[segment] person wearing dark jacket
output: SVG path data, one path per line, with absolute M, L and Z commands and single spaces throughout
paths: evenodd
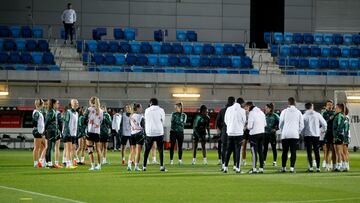
M 197 115 L 194 120 L 193 125 L 193 156 L 192 165 L 196 165 L 196 155 L 198 143 L 200 142 L 202 147 L 203 157 L 203 164 L 207 165 L 206 150 L 206 137 L 207 135 L 209 139 L 210 137 L 210 118 L 208 115 L 208 110 L 206 106 L 202 105 L 200 108 L 200 114 Z
M 279 116 L 275 113 L 274 112 L 274 104 L 272 103 L 268 103 L 265 108 L 266 118 L 266 123 L 264 141 L 264 147 L 263 152 L 264 164 L 266 161 L 268 148 L 269 142 L 270 144 L 272 149 L 273 155 L 273 166 L 277 166 L 277 158 L 276 139 L 276 132 L 279 128 Z
M 187 119 L 187 115 L 183 112 L 183 103 L 176 103 L 175 108 L 176 112 L 172 113 L 171 120 L 170 141 L 171 141 L 170 154 L 170 162 L 171 166 L 173 163 L 174 149 L 177 141 L 178 147 L 177 146 L 178 153 L 179 164 L 182 164 L 182 157 L 183 151 L 182 151 L 184 136 L 184 126 L 185 124 Z

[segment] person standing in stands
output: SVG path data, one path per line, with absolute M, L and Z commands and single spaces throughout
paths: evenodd
M 283 110 L 280 115 L 279 127 L 281 131 L 282 149 L 283 149 L 282 158 L 282 167 L 280 172 L 286 172 L 286 163 L 288 158 L 288 154 L 289 148 L 291 153 L 290 164 L 290 173 L 295 173 L 296 154 L 298 141 L 299 141 L 299 136 L 302 131 L 304 127 L 304 122 L 303 117 L 300 111 L 295 107 L 296 103 L 294 98 L 290 97 L 288 100 L 288 105 L 289 107 Z
M 171 122 L 170 139 L 171 143 L 170 152 L 170 163 L 172 166 L 173 162 L 173 160 L 175 145 L 177 141 L 177 145 L 179 164 L 182 164 L 182 157 L 183 151 L 182 151 L 184 136 L 184 126 L 186 122 L 187 118 L 187 116 L 183 111 L 183 103 L 180 102 L 175 104 L 175 111 L 171 116 Z
M 224 122 L 226 126 L 227 141 L 226 142 L 226 153 L 225 164 L 223 170 L 224 174 L 228 172 L 228 165 L 232 152 L 234 152 L 234 156 L 236 169 L 235 168 L 236 173 L 240 173 L 241 172 L 240 165 L 240 154 L 243 135 L 244 131 L 244 127 L 246 122 L 246 115 L 245 110 L 241 107 L 239 103 L 236 103 L 231 106 L 229 106 L 226 110 L 224 118 Z M 230 99 L 230 103 L 233 101 L 231 97 Z
M 264 136 L 266 124 L 266 119 L 265 115 L 262 111 L 262 110 L 257 107 L 250 101 L 245 104 L 245 108 L 248 113 L 249 111 L 248 118 L 247 127 L 249 131 L 250 139 L 250 143 L 252 154 L 252 169 L 248 172 L 251 173 L 263 173 L 264 169 L 263 170 L 264 165 L 263 154 L 263 146 Z M 259 158 L 259 168 L 258 171 L 256 167 L 257 161 L 257 155 Z
M 67 4 L 67 9 L 63 11 L 63 13 L 61 17 L 64 27 L 65 33 L 65 39 L 64 44 L 66 44 L 68 39 L 68 36 L 70 36 L 70 41 L 72 46 L 73 44 L 73 38 L 74 26 L 76 22 L 76 13 L 74 9 L 72 9 L 72 4 L 70 3 Z
M 333 143 L 333 120 L 335 115 L 335 111 L 333 110 L 334 106 L 333 101 L 329 99 L 326 103 L 325 111 L 322 114 L 327 123 L 327 130 L 324 137 L 323 152 L 324 150 L 324 160 L 322 166 L 324 168 L 329 171 L 331 167 L 330 158 L 330 151 L 332 151 L 332 155 L 333 167 L 335 170 L 336 162 L 336 156 Z
M 313 148 L 316 162 L 316 172 L 320 172 L 320 159 L 319 144 L 319 140 L 321 133 L 325 132 L 327 128 L 327 124 L 325 120 L 321 115 L 321 114 L 315 111 L 314 111 L 312 103 L 306 103 L 305 106 L 306 111 L 303 116 L 304 120 L 304 127 L 303 132 L 305 145 L 306 147 L 308 162 L 309 166 L 308 167 L 308 172 L 313 172 L 312 150 Z
M 52 151 L 55 144 L 55 140 L 59 130 L 58 127 L 58 119 L 56 115 L 56 109 L 58 108 L 59 104 L 58 100 L 54 99 L 50 99 L 49 104 L 48 110 L 46 114 L 45 125 L 47 147 L 46 156 L 47 167 L 52 168 L 54 167 L 52 163 L 51 156 Z
M 78 140 L 78 147 L 76 153 L 78 158 L 79 157 L 81 157 L 80 160 L 77 158 L 77 164 L 82 165 L 86 164 L 85 163 L 85 159 L 86 141 L 86 127 L 87 127 L 84 120 L 85 118 L 84 116 L 86 107 L 85 109 L 83 106 L 80 110 L 80 114 L 78 122 L 78 136 L 77 134 Z
M 70 108 L 64 112 L 63 127 L 63 133 L 64 139 L 63 139 L 65 147 L 66 164 L 66 168 L 68 169 L 72 169 L 76 168 L 76 164 L 74 167 L 72 160 L 74 155 L 73 152 L 73 143 L 76 143 L 77 135 L 78 129 L 77 131 L 78 123 L 78 112 L 76 111 L 79 105 L 77 100 L 76 99 L 72 99 L 70 103 L 71 107 L 72 108 Z
M 111 126 L 112 132 L 113 144 L 113 148 L 115 152 L 116 151 L 120 149 L 120 138 L 119 133 L 122 117 L 122 115 L 114 110 L 113 109 L 112 124 L 112 128 Z
M 143 171 L 146 171 L 147 162 L 148 160 L 148 156 L 151 150 L 153 143 L 156 142 L 160 160 L 160 171 L 164 171 L 163 172 L 167 171 L 165 167 L 163 162 L 164 138 L 164 132 L 165 114 L 164 110 L 160 107 L 159 108 L 158 100 L 155 98 L 151 98 L 149 104 L 150 108 L 149 106 L 145 111 L 145 130 L 146 134 L 145 141 L 145 147 L 143 167 Z
M 34 144 L 33 155 L 34 167 L 38 167 L 40 168 L 42 167 L 42 163 L 39 161 L 38 161 L 41 154 L 41 150 L 42 140 L 45 128 L 44 123 L 44 117 L 42 113 L 40 112 L 43 107 L 43 100 L 39 99 L 36 99 L 35 102 L 35 109 L 32 114 L 32 117 L 33 129 L 32 133 L 34 137 Z
M 220 138 L 218 142 L 218 147 L 219 161 L 221 165 L 221 169 L 223 172 L 225 165 L 226 150 L 227 144 L 227 134 L 226 130 L 227 130 L 225 121 L 224 121 L 227 108 L 231 106 L 235 103 L 235 98 L 231 96 L 229 97 L 226 105 L 225 108 L 221 109 L 218 114 L 216 120 L 216 127 L 220 136 Z
M 203 164 L 207 166 L 206 149 L 206 137 L 207 135 L 210 140 L 210 118 L 208 115 L 208 108 L 204 105 L 203 104 L 200 108 L 200 114 L 197 115 L 194 120 L 193 125 L 193 156 L 192 165 L 196 165 L 196 156 L 198 144 L 198 142 L 200 142 L 202 147 L 203 159 Z
M 264 151 L 263 149 L 264 155 L 264 165 L 266 162 L 268 148 L 269 142 L 270 144 L 272 149 L 273 155 L 273 166 L 277 166 L 277 158 L 276 139 L 276 132 L 279 128 L 278 129 L 279 121 L 279 116 L 275 113 L 274 112 L 274 108 L 275 108 L 273 103 L 270 103 L 265 106 L 266 120 L 266 122 L 264 142 Z
M 100 142 L 101 146 L 102 162 L 103 165 L 108 164 L 107 159 L 107 153 L 108 141 L 110 133 L 110 131 L 112 123 L 111 117 L 107 111 L 106 105 L 105 107 L 104 104 L 101 108 L 103 112 L 103 122 L 101 123 L 100 130 Z
M 126 163 L 125 152 L 128 141 L 130 146 L 131 130 L 131 128 L 130 117 L 132 113 L 132 108 L 130 104 L 127 104 L 125 107 L 125 111 L 122 115 L 122 119 L 120 127 L 121 138 L 121 151 L 122 161 L 122 165 L 125 165 Z M 130 160 L 128 161 L 132 161 L 134 160 Z

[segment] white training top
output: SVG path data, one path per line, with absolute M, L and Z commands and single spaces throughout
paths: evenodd
M 143 131 L 143 127 L 141 126 L 141 122 L 144 117 L 142 114 L 135 113 L 130 116 L 131 131 L 131 135 L 133 135 L 142 131 Z
M 231 106 L 227 108 L 226 113 L 225 111 L 224 121 L 227 127 L 226 126 L 228 136 L 242 136 L 244 133 L 244 128 L 246 121 L 246 113 L 244 109 L 237 103 L 236 103 Z
M 119 131 L 122 118 L 122 115 L 118 113 L 117 113 L 113 115 L 112 124 L 112 129 L 116 131 L 117 132 Z
M 321 114 L 313 110 L 308 110 L 304 113 L 303 117 L 304 121 L 304 128 L 302 134 L 305 136 L 310 136 L 319 137 L 322 135 L 320 134 L 325 134 L 327 127 L 327 123 Z M 321 129 L 320 127 L 321 125 Z
M 42 134 L 44 132 L 45 128 L 44 117 L 42 113 L 36 109 L 35 109 L 32 114 L 33 117 L 36 112 L 39 114 L 39 117 L 37 121 L 37 129 L 40 134 Z
M 72 24 L 72 23 L 76 22 L 76 14 L 75 10 L 71 9 L 67 9 L 65 10 L 64 10 L 62 15 L 61 17 L 62 21 L 63 21 L 68 24 Z
M 78 119 L 78 112 L 74 111 L 74 112 L 70 109 L 66 110 L 68 111 L 70 115 L 69 126 L 70 135 L 73 137 L 76 137 L 77 135 Z
M 131 136 L 131 131 L 130 118 L 131 117 L 127 116 L 127 113 L 123 113 L 121 127 L 122 125 L 122 136 Z
M 145 111 L 145 126 L 146 136 L 150 137 L 163 136 L 164 134 L 164 125 L 163 127 L 165 120 L 165 113 L 163 109 L 158 106 L 149 106 Z
M 267 124 L 266 121 L 266 117 L 264 113 L 258 107 L 254 107 L 249 113 L 247 127 L 250 130 L 249 133 L 251 135 L 261 134 L 265 132 L 265 128 Z
M 100 127 L 103 120 L 103 112 L 100 108 L 99 114 L 96 114 L 96 110 L 95 107 L 89 107 L 88 109 L 89 113 L 88 122 L 88 133 L 93 133 L 100 134 Z
M 279 127 L 281 131 L 281 139 L 299 139 L 299 136 L 302 131 L 304 127 L 304 122 L 303 117 L 300 111 L 294 106 L 291 106 L 281 112 L 280 116 Z

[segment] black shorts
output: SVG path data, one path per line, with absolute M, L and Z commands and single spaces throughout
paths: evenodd
M 132 136 L 121 136 L 121 145 L 124 145 L 125 146 L 129 140 L 130 143 L 131 137 Z
M 245 131 L 244 129 L 243 140 L 249 140 L 250 138 L 250 130 L 246 129 Z
M 39 133 L 37 129 L 35 127 L 32 132 L 32 133 L 35 139 L 36 138 L 42 138 L 43 135 Z
M 204 134 L 199 134 L 201 135 L 193 133 L 193 137 L 192 135 L 193 141 L 198 142 L 206 142 L 206 135 Z
M 78 142 L 78 138 L 75 136 L 70 137 L 72 138 L 72 144 L 77 144 Z
M 177 139 L 178 140 L 184 140 L 184 133 L 182 132 L 170 131 L 170 141 L 175 143 Z
M 324 143 L 329 144 L 333 144 L 334 137 L 332 133 L 333 132 L 328 132 L 330 133 L 326 133 L 324 137 Z
M 145 137 L 145 136 L 144 132 L 141 132 L 137 133 L 133 135 L 131 135 L 130 141 L 130 145 L 144 145 Z
M 95 142 L 99 142 L 100 140 L 100 135 L 96 133 L 88 133 L 86 137 L 87 140 Z
M 68 136 L 70 135 L 66 136 L 63 138 L 63 142 L 65 143 L 68 142 L 72 142 L 72 136 Z
M 107 142 L 108 142 L 109 136 L 108 134 L 101 134 L 100 137 L 100 142 L 104 143 Z

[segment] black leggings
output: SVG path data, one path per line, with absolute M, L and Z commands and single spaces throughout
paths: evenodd
M 171 143 L 170 150 L 170 160 L 173 160 L 174 152 L 174 150 L 176 142 L 177 141 L 178 159 L 182 161 L 183 147 L 184 134 L 179 132 L 171 131 L 170 134 L 170 139 Z
M 56 140 L 55 139 L 55 138 L 51 139 L 47 139 L 48 143 L 47 149 L 46 150 L 46 154 L 45 156 L 46 162 L 51 162 L 51 156 L 52 158 L 51 154 L 53 149 L 55 145 Z
M 159 136 L 153 137 L 146 136 L 145 141 L 145 146 L 144 157 L 143 166 L 146 167 L 147 165 L 147 163 L 148 157 L 154 142 L 156 142 L 158 151 L 159 153 L 160 162 L 160 166 L 163 166 L 163 153 L 164 149 L 163 140 L 163 136 Z
M 234 156 L 235 164 L 236 168 L 240 169 L 240 154 L 242 142 L 243 137 L 241 136 L 228 136 L 227 139 L 226 156 L 225 167 L 228 167 L 229 162 L 232 152 L 234 152 L 233 158 Z
M 70 35 L 70 40 L 73 41 L 73 36 L 74 24 L 72 23 L 66 23 L 64 24 L 65 36 L 65 40 L 69 39 L 68 38 L 68 35 Z
M 286 167 L 286 163 L 288 158 L 288 154 L 289 148 L 291 153 L 290 163 L 290 167 L 295 167 L 296 157 L 296 153 L 298 141 L 298 139 L 283 139 L 282 142 L 282 146 L 283 150 L 282 155 L 282 167 Z
M 313 162 L 312 155 L 312 148 L 314 151 L 316 163 L 316 167 L 319 168 L 320 168 L 320 160 L 319 143 L 319 137 L 305 136 L 304 138 L 307 154 L 308 161 L 309 165 L 309 167 L 312 167 L 312 160 Z
M 263 154 L 264 154 L 263 157 L 265 162 L 267 158 L 268 146 L 270 142 L 270 144 L 272 149 L 273 155 L 273 161 L 276 162 L 277 160 L 277 156 L 276 141 L 276 137 L 274 141 L 274 138 L 271 136 L 275 136 L 272 134 L 265 134 L 264 141 L 264 145 Z
M 260 134 L 250 135 L 249 140 L 252 153 L 252 168 L 256 168 L 257 162 L 258 158 L 259 160 L 259 167 L 262 168 L 263 168 L 264 163 L 263 154 L 263 150 L 264 134 L 262 133 Z M 259 157 L 259 158 L 257 157 L 258 155 Z

